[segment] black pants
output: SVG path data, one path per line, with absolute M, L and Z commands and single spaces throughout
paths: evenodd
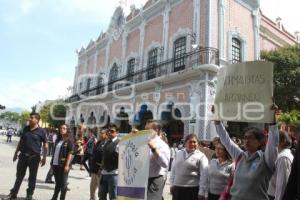
M 52 178 L 54 174 L 53 173 L 53 168 L 51 165 L 50 168 L 47 174 L 45 181 L 47 182 L 48 181 L 52 181 Z
M 36 178 L 40 161 L 40 156 L 39 154 L 31 155 L 27 155 L 27 156 L 21 153 L 18 160 L 17 167 L 16 180 L 14 186 L 11 190 L 11 194 L 15 194 L 17 195 L 22 182 L 24 177 L 26 173 L 27 167 L 29 168 L 29 173 L 28 184 L 27 195 L 32 195 L 34 192 L 35 187 L 36 183 Z
M 208 199 L 211 200 L 219 200 L 220 196 L 221 195 L 217 195 L 209 193 L 208 194 Z
M 165 180 L 163 176 L 159 176 L 157 177 L 149 178 L 148 181 L 147 198 L 147 200 L 162 200 L 162 196 L 165 182 Z
M 67 191 L 67 187 L 68 173 L 64 173 L 64 168 L 59 166 L 52 166 L 54 174 L 55 180 L 55 188 L 54 193 L 52 199 L 52 200 L 56 200 L 58 198 L 59 192 L 61 192 L 60 196 L 60 200 L 65 200 L 66 193 Z
M 91 165 L 91 155 L 87 153 L 85 154 L 84 155 L 82 163 L 85 168 L 91 177 L 90 169 Z M 86 161 L 88 161 L 88 165 L 87 166 Z
M 12 136 L 11 135 L 7 135 L 7 142 L 10 142 L 11 144 L 11 140 Z
M 198 193 L 199 187 L 180 187 L 174 186 L 174 188 L 172 194 L 172 200 L 198 200 Z

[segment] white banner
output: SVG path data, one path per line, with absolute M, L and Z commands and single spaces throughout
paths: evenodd
M 140 131 L 134 134 L 130 134 L 122 138 L 119 144 L 119 148 L 118 185 L 117 193 L 118 197 L 117 200 L 133 200 L 131 199 L 140 200 L 146 200 L 147 196 L 147 189 L 149 169 L 149 163 L 150 157 L 148 143 L 150 136 L 151 135 L 149 131 Z
M 239 63 L 226 66 L 220 69 L 218 77 L 217 87 L 215 101 L 215 114 L 217 119 L 227 121 L 270 123 L 273 122 L 273 113 L 270 109 L 272 104 L 273 88 L 273 63 L 261 61 L 255 61 L 251 62 Z

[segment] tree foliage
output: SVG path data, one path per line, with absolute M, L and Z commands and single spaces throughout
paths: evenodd
M 282 113 L 279 115 L 278 120 L 281 122 L 283 122 L 288 125 L 296 125 L 296 126 L 300 125 L 300 111 L 296 110 L 293 110 L 289 112 Z
M 54 128 L 58 128 L 60 125 L 65 123 L 66 112 L 66 108 L 64 104 L 63 100 L 56 100 L 44 105 L 40 110 L 40 114 L 42 121 L 48 123 L 49 126 Z
M 300 110 L 300 45 L 296 45 L 294 46 L 290 46 L 281 48 L 267 52 L 261 52 L 261 58 L 265 60 L 270 61 L 274 63 L 274 97 L 276 103 L 283 112 L 288 112 L 294 110 Z
M 16 112 L 13 112 L 7 111 L 0 114 L 0 119 L 4 119 L 12 122 L 18 122 L 20 118 L 20 114 Z
M 28 111 L 24 111 L 20 114 L 19 123 L 22 125 L 20 126 L 25 126 L 27 122 L 28 121 L 30 116 L 30 112 Z

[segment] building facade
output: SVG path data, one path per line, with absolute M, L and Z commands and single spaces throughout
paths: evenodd
M 142 129 L 147 119 L 161 120 L 170 142 L 180 141 L 186 133 L 196 133 L 201 139 L 208 140 L 215 136 L 209 118 L 210 111 L 214 98 L 217 72 L 220 67 L 228 63 L 258 60 L 260 56 L 260 51 L 276 48 L 285 45 L 292 45 L 299 42 L 299 32 L 294 36 L 286 32 L 280 21 L 274 22 L 263 15 L 259 7 L 259 0 L 149 0 L 142 8 L 138 9 L 132 7 L 129 15 L 125 16 L 121 7 L 116 8 L 107 31 L 100 34 L 96 41 L 91 40 L 86 48 L 82 47 L 78 54 L 78 63 L 75 72 L 72 96 L 65 101 L 68 102 L 67 121 L 73 124 L 92 122 L 102 127 L 109 122 L 129 121 L 128 123 Z M 121 119 L 117 116 L 127 116 Z M 121 111 L 126 114 L 119 115 Z

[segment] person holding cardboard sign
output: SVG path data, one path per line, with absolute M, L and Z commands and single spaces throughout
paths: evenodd
M 263 146 L 264 136 L 261 130 L 257 128 L 253 127 L 249 127 L 244 130 L 244 139 L 245 147 L 246 151 L 244 151 L 230 139 L 229 135 L 220 121 L 215 121 L 217 133 L 220 137 L 222 143 L 225 147 L 231 156 L 235 160 L 239 160 L 239 163 L 237 164 L 233 180 L 233 184 L 230 191 L 231 200 L 264 200 L 268 199 L 268 194 L 267 192 L 270 178 L 274 172 L 275 166 L 275 161 L 277 157 L 278 153 L 277 147 L 279 142 L 279 134 L 278 128 L 275 122 L 275 113 L 274 115 L 274 123 L 270 124 L 269 129 L 269 135 L 267 144 L 264 153 L 261 149 Z M 274 104 L 270 109 L 274 110 L 277 108 Z

